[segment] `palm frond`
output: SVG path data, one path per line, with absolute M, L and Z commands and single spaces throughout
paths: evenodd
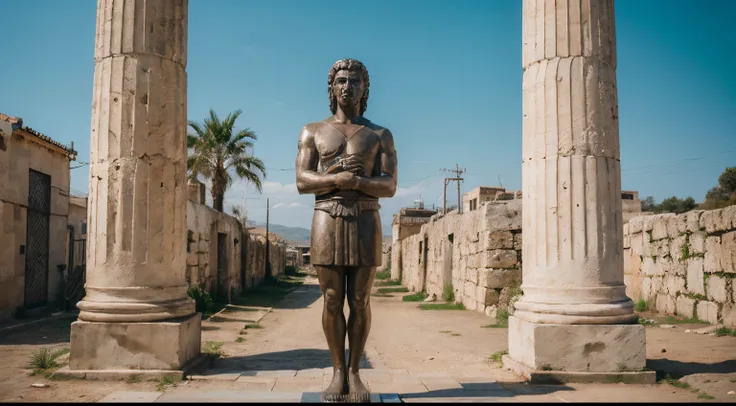
M 234 175 L 252 184 L 262 193 L 262 181 L 266 176 L 265 166 L 261 160 L 253 156 L 252 152 L 257 135 L 252 129 L 248 128 L 235 131 L 235 124 L 243 110 L 237 110 L 229 114 L 224 120 L 220 120 L 214 109 L 210 109 L 209 114 L 201 124 L 192 121 L 188 123 L 193 132 L 187 135 L 187 145 L 189 152 L 187 163 L 188 169 L 193 177 L 203 176 L 212 185 L 214 197 L 215 188 L 221 198 L 234 181 Z

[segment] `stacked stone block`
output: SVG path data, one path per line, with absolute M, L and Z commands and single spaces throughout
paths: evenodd
M 736 206 L 722 209 L 707 211 L 693 211 L 681 214 L 663 214 L 634 218 L 624 226 L 625 279 L 627 287 L 627 294 L 635 300 L 646 300 L 650 308 L 660 313 L 680 316 L 688 318 L 694 317 L 713 323 L 722 323 L 730 327 L 736 327 L 736 311 L 734 293 L 736 274 Z
M 440 301 L 444 299 L 445 286 L 451 284 L 455 302 L 463 303 L 466 309 L 490 313 L 499 303 L 506 288 L 520 286 L 521 280 L 521 201 L 485 202 L 477 210 L 460 214 L 456 212 L 434 216 L 431 221 L 423 226 L 420 233 L 409 237 L 401 242 L 400 256 L 402 283 L 413 291 L 423 291 Z M 426 262 L 422 252 L 426 249 Z

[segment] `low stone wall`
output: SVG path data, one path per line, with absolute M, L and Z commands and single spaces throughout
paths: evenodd
M 424 291 L 442 301 L 445 285 L 451 284 L 455 302 L 462 302 L 467 309 L 490 313 L 503 300 L 504 290 L 512 286 L 518 286 L 521 282 L 521 201 L 486 202 L 476 210 L 460 214 L 454 211 L 444 215 L 437 214 L 415 234 L 394 245 L 392 251 L 392 278 L 401 275 L 401 283 L 413 291 Z
M 246 269 L 245 284 L 245 289 L 256 286 L 262 283 L 265 278 L 266 272 L 266 265 L 265 261 L 266 255 L 266 240 L 264 235 L 250 235 L 246 233 L 247 239 L 245 271 Z M 286 246 L 282 243 L 272 238 L 269 247 L 269 253 L 272 275 L 275 277 L 285 274 L 286 254 Z
M 265 237 L 261 235 L 251 235 L 244 230 L 237 219 L 227 214 L 219 212 L 207 206 L 188 200 L 187 205 L 188 251 L 187 258 L 187 280 L 190 287 L 199 287 L 218 299 L 230 301 L 232 296 L 240 294 L 245 289 L 258 285 L 263 282 L 265 275 Z M 272 241 L 269 248 L 269 253 L 273 276 L 283 275 L 285 271 L 286 253 L 286 245 L 279 241 Z M 220 254 L 224 254 L 223 258 L 219 258 Z
M 650 308 L 661 313 L 687 317 L 693 317 L 713 323 L 721 323 L 736 329 L 736 309 L 734 293 L 736 274 L 736 205 L 724 209 L 708 211 L 692 211 L 678 215 L 665 214 L 636 217 L 623 226 L 624 244 L 625 281 L 627 288 L 627 295 L 635 301 L 642 299 L 646 300 Z

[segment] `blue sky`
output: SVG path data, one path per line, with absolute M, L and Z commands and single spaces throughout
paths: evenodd
M 271 198 L 271 221 L 278 224 L 310 227 L 312 198 L 296 194 L 293 171 L 299 131 L 304 124 L 329 116 L 326 83 L 327 72 L 334 61 L 348 56 L 365 62 L 371 76 L 371 93 L 366 117 L 393 130 L 399 158 L 399 190 L 395 198 L 383 201 L 384 234 L 390 233 L 391 214 L 421 196 L 427 206 L 441 205 L 443 168 L 466 167 L 463 193 L 481 185 L 521 189 L 521 0 L 469 0 L 455 1 L 417 0 L 353 2 L 278 0 L 189 0 L 188 119 L 201 121 L 212 107 L 223 117 L 232 110 L 243 109 L 238 125 L 251 128 L 259 135 L 255 151 L 269 169 L 263 196 L 239 182 L 226 194 L 226 208 L 246 197 L 249 215 L 255 221 L 265 221 L 266 196 Z M 736 36 L 732 23 L 736 2 L 728 0 L 702 2 L 681 0 L 618 0 L 616 7 L 622 188 L 638 190 L 642 197 L 692 196 L 699 202 L 726 166 L 736 166 L 736 85 L 735 64 Z M 2 46 L 0 112 L 22 117 L 26 124 L 64 143 L 74 142 L 81 162 L 88 162 L 92 90 L 96 0 L 26 0 L 3 2 Z M 72 192 L 86 194 L 88 187 L 88 167 L 72 170 Z

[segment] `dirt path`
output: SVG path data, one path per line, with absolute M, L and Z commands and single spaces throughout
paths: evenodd
M 507 349 L 506 329 L 480 328 L 485 324 L 489 324 L 490 320 L 479 313 L 455 310 L 437 311 L 420 311 L 412 304 L 401 301 L 401 293 L 391 297 L 372 297 L 372 326 L 362 364 L 362 368 L 377 369 L 404 369 L 411 373 L 419 373 L 455 371 L 460 374 L 476 376 L 492 370 L 501 371 L 489 358 L 492 353 Z M 216 369 L 269 370 L 294 370 L 331 367 L 328 349 L 321 325 L 322 301 L 316 279 L 310 276 L 301 287 L 292 293 L 260 322 L 261 329 L 249 329 L 245 335 L 237 335 L 227 340 L 223 346 L 225 357 L 217 362 Z M 214 332 L 204 331 L 203 340 L 225 340 L 222 328 Z M 244 342 L 238 343 L 233 340 L 243 336 Z

